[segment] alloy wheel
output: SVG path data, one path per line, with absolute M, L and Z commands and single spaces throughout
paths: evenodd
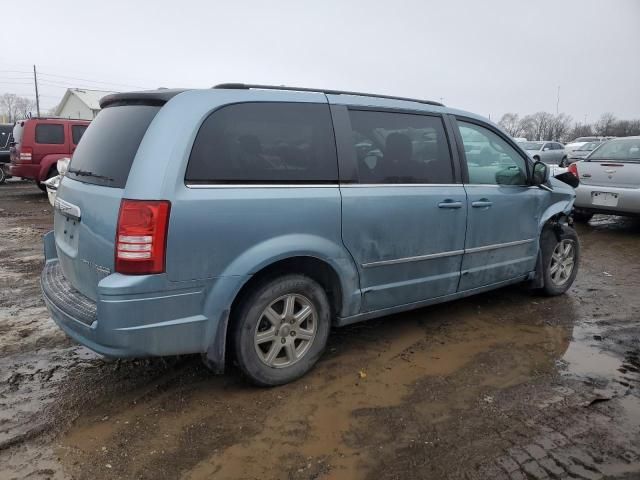
M 260 360 L 265 364 L 271 367 L 278 368 L 288 367 L 298 362 L 309 350 L 317 333 L 318 321 L 317 312 L 311 301 L 301 294 L 287 294 L 276 299 L 265 308 L 258 320 L 254 334 L 254 346 Z
M 549 270 L 551 281 L 557 286 L 563 286 L 569 279 L 573 270 L 575 261 L 575 248 L 572 240 L 564 239 L 557 244 L 552 254 L 550 264 L 550 270 Z

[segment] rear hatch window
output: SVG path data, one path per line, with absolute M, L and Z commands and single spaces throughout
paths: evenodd
M 108 107 L 103 109 L 91 123 L 82 137 L 82 141 L 74 152 L 67 175 L 81 182 L 117 188 L 124 188 L 134 159 L 141 142 L 151 122 L 159 110 L 160 106 L 134 105 Z
M 635 163 L 640 162 L 640 137 L 633 137 L 635 138 L 619 139 L 613 140 L 603 144 L 598 148 L 594 150 L 592 154 L 588 158 L 589 161 L 602 162 L 620 162 L 624 163 L 631 162 Z

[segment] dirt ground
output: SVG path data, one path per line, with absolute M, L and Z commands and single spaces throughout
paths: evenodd
M 38 278 L 42 266 L 41 237 L 52 225 L 51 208 L 34 184 L 12 182 L 0 187 L 0 478 L 105 479 L 122 478 L 323 479 L 453 479 L 640 478 L 640 220 L 601 216 L 578 228 L 582 246 L 582 266 L 576 282 L 566 296 L 541 298 L 518 286 L 458 301 L 335 330 L 323 359 L 309 375 L 289 386 L 261 390 L 248 385 L 232 367 L 225 376 L 211 376 L 196 356 L 128 361 L 107 361 L 69 340 L 51 321 L 40 297 Z

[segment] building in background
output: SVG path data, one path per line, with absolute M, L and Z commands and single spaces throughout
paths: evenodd
M 62 118 L 81 119 L 92 120 L 100 110 L 99 100 L 105 96 L 116 92 L 109 91 L 94 90 L 75 88 L 71 88 L 66 91 L 60 104 L 55 108 L 54 115 Z

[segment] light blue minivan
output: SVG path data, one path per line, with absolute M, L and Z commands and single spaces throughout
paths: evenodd
M 502 130 L 482 117 L 428 101 L 349 92 L 235 84 L 226 84 L 207 90 L 167 90 L 109 95 L 101 100 L 102 111 L 87 129 L 58 190 L 53 231 L 44 236 L 46 262 L 42 275 L 43 295 L 53 319 L 71 337 L 108 358 L 202 353 L 206 364 L 219 373 L 231 358 L 256 385 L 277 385 L 299 378 L 315 364 L 326 345 L 330 328 L 459 298 L 523 281 L 548 295 L 560 295 L 570 287 L 578 270 L 579 244 L 569 218 L 575 195 L 572 186 L 550 177 L 545 164 L 533 162 Z

